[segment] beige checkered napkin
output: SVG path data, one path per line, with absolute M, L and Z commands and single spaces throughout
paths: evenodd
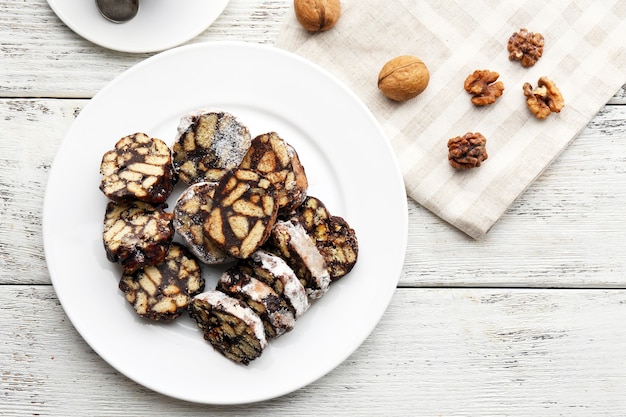
M 404 176 L 407 193 L 420 204 L 474 238 L 480 237 L 492 227 L 516 198 L 538 177 L 610 98 L 626 81 L 626 2 L 622 0 L 587 0 L 548 2 L 539 0 L 517 2 L 494 0 L 463 1 L 359 0 L 342 0 L 342 17 L 335 27 L 328 32 L 309 34 L 298 25 L 293 12 L 289 13 L 275 45 L 294 52 L 324 67 L 348 85 L 367 105 L 384 128 L 395 151 Z M 400 104 L 388 100 L 377 90 L 377 76 L 384 62 L 403 53 L 418 56 L 428 65 L 431 75 L 429 87 L 419 97 Z M 488 159 L 477 169 L 456 172 L 447 162 L 447 140 L 477 130 L 487 138 Z M 526 108 L 522 85 L 528 81 L 535 87 L 539 77 L 544 75 L 556 82 L 564 97 L 567 107 L 543 120 L 535 119 Z M 482 108 L 474 107 L 463 87 L 464 79 L 477 68 L 497 71 L 505 85 L 504 93 L 495 104 Z M 526 68 L 508 59 L 507 42 L 511 34 L 524 27 L 544 35 L 545 45 L 543 56 L 534 67 Z M 353 138 L 357 150 L 359 138 Z

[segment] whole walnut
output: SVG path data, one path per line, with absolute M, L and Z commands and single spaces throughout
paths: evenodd
M 403 55 L 392 59 L 385 64 L 379 73 L 378 78 L 378 88 L 389 98 L 395 101 L 405 101 L 415 97 L 420 94 L 427 88 L 430 78 L 429 70 L 422 60 L 414 56 L 408 55 Z
M 328 30 L 335 26 L 341 14 L 341 7 L 340 0 L 294 0 L 294 6 L 296 17 L 299 22 L 307 31 L 314 32 L 319 32 Z

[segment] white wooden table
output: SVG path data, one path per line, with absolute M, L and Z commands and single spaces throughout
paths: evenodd
M 111 416 L 299 415 L 554 416 L 626 416 L 626 221 L 626 85 L 616 94 L 569 147 L 532 185 L 485 238 L 475 242 L 410 200 L 408 253 L 399 285 L 387 313 L 368 339 L 348 360 L 317 382 L 281 398 L 248 406 L 218 407 L 186 403 L 151 392 L 115 371 L 88 347 L 68 321 L 50 283 L 43 253 L 41 226 L 43 196 L 52 159 L 69 126 L 91 96 L 122 71 L 149 56 L 118 53 L 91 44 L 68 29 L 52 12 L 45 0 L 0 0 L 0 415 Z M 272 44 L 285 14 L 293 12 L 289 0 L 232 0 L 223 14 L 210 28 L 191 42 L 230 39 Z

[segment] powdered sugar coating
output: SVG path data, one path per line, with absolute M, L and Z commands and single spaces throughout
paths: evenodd
M 194 296 L 194 300 L 199 300 L 208 304 L 212 307 L 234 316 L 238 318 L 248 325 L 253 331 L 255 336 L 259 341 L 261 348 L 265 348 L 268 344 L 265 335 L 263 324 L 258 315 L 251 309 L 238 300 L 222 292 L 214 290 L 210 290 Z
M 314 280 L 316 288 L 307 288 L 307 293 L 310 298 L 315 299 L 321 298 L 328 290 L 331 282 L 330 275 L 324 258 L 301 224 L 294 222 L 293 221 L 276 221 L 274 228 L 278 230 L 282 230 L 291 237 L 289 243 L 293 250 L 297 253 L 311 273 L 311 278 Z
M 212 168 L 232 169 L 238 166 L 243 158 L 249 147 L 251 142 L 251 137 L 247 127 L 240 122 L 238 118 L 231 114 L 223 111 L 208 109 L 198 109 L 182 116 L 179 122 L 175 142 L 179 142 L 182 138 L 189 130 L 194 128 L 200 118 L 209 115 L 216 115 L 220 121 L 216 134 L 212 139 L 210 150 L 215 155 L 217 163 Z
M 292 195 L 292 200 L 289 205 L 288 208 L 292 210 L 300 206 L 307 196 L 308 188 L 308 182 L 305 171 L 300 162 L 299 157 L 294 147 L 287 143 L 286 142 L 286 147 L 292 163 L 292 168 L 295 174 L 292 182 L 288 184 L 285 184 L 285 188 L 291 191 Z
M 294 309 L 296 319 L 309 309 L 310 304 L 304 287 L 293 271 L 283 259 L 278 256 L 261 249 L 255 252 L 250 256 L 251 260 L 258 264 L 282 282 L 283 288 L 283 294 L 290 304 Z
M 213 113 L 219 113 L 219 110 L 207 109 L 199 109 L 188 113 L 184 115 L 180 118 L 176 136 L 174 141 L 178 142 L 182 136 L 190 128 L 197 118 L 204 114 Z
M 293 329 L 295 324 L 295 318 L 292 312 L 287 308 L 283 308 L 275 302 L 279 297 L 271 287 L 259 280 L 246 274 L 242 276 L 246 277 L 244 285 L 239 285 L 237 274 L 230 270 L 222 274 L 219 280 L 229 288 L 240 294 L 247 296 L 249 299 L 264 305 L 266 310 L 269 322 L 276 332 L 275 338 Z

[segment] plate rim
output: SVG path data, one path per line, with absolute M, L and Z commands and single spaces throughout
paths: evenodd
M 85 106 L 77 118 L 72 124 L 61 142 L 53 161 L 44 197 L 42 224 L 44 247 L 44 252 L 52 284 L 66 315 L 83 340 L 110 366 L 140 385 L 167 396 L 195 403 L 231 405 L 262 401 L 282 396 L 297 390 L 323 377 L 342 363 L 361 346 L 378 324 L 390 303 L 403 270 L 403 263 L 394 266 L 394 273 L 393 286 L 389 285 L 382 311 L 376 320 L 372 321 L 363 339 L 358 341 L 355 347 L 348 349 L 342 357 L 337 357 L 332 366 L 322 372 L 318 372 L 307 382 L 279 392 L 242 401 L 205 401 L 172 394 L 141 381 L 111 363 L 101 351 L 101 347 L 93 346 L 89 339 L 76 324 L 66 308 L 66 302 L 57 290 L 58 284 L 54 266 L 48 256 L 50 236 L 49 228 L 52 221 L 49 207 L 52 200 L 50 183 L 58 169 L 57 160 L 62 153 L 75 126 L 86 108 L 97 102 L 99 97 L 106 95 L 110 88 L 114 88 L 117 80 L 125 77 L 127 73 L 139 72 L 145 66 L 149 66 L 155 60 L 166 59 L 171 55 L 194 49 L 202 50 L 206 48 L 216 47 L 239 48 L 249 48 L 271 54 L 279 54 L 302 65 L 309 66 L 340 88 L 358 105 L 371 122 L 376 126 L 380 137 L 384 139 L 384 144 L 393 160 L 396 180 L 401 182 L 402 198 L 397 199 L 400 204 L 399 211 L 403 213 L 402 217 L 399 221 L 401 232 L 399 238 L 401 252 L 398 257 L 403 260 L 406 255 L 408 236 L 408 207 L 403 180 L 398 163 L 392 148 L 382 128 L 374 116 L 359 97 L 342 82 L 322 67 L 294 53 L 283 50 L 273 46 L 240 41 L 208 41 L 178 47 L 160 53 L 150 57 L 136 64 L 125 71 L 110 82 L 95 95 Z

